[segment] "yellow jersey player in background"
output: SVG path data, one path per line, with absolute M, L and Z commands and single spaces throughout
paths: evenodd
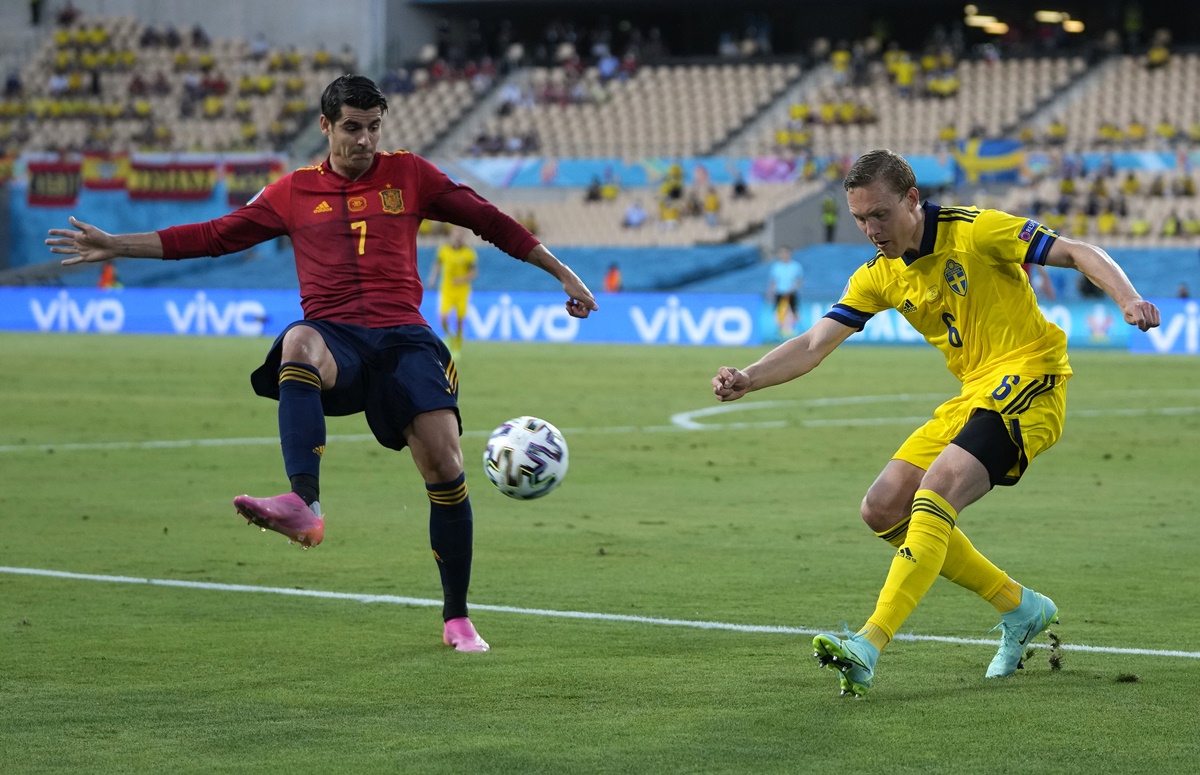
M 476 250 L 465 244 L 465 231 L 459 227 L 451 231 L 450 240 L 439 248 L 426 286 L 433 287 L 441 275 L 441 284 L 439 288 L 439 317 L 444 334 L 451 334 L 449 323 L 451 310 L 455 315 L 455 328 L 448 344 L 453 356 L 457 358 L 462 350 L 464 322 L 468 308 L 471 284 L 478 275 L 478 263 Z
M 1099 247 L 1061 237 L 1035 221 L 997 211 L 921 203 L 913 171 L 905 159 L 889 150 L 873 150 L 858 159 L 844 181 L 850 212 L 878 252 L 852 275 L 842 301 L 806 332 L 782 344 L 745 369 L 721 367 L 711 384 L 719 401 L 734 401 L 749 392 L 788 382 L 806 374 L 878 312 L 894 307 L 944 356 L 951 372 L 963 382 L 962 392 L 939 407 L 931 420 L 911 434 L 867 491 L 860 515 L 876 535 L 898 548 L 873 613 L 859 632 L 816 636 L 813 643 L 818 664 L 838 669 L 842 693 L 861 696 L 872 686 L 877 658 L 940 574 L 993 604 L 1001 616 L 1001 645 L 986 672 L 987 678 L 1011 675 L 1020 665 L 1028 642 L 1058 618 L 1053 600 L 1022 586 L 977 551 L 957 524 L 959 512 L 998 485 L 1015 485 L 1033 458 L 1057 442 L 1063 427 L 1067 381 L 1070 375 L 1064 332 L 1044 319 L 1021 263 L 1077 268 L 1120 306 L 1126 322 L 1143 330 L 1159 325 L 1159 310 L 1141 298 L 1119 266 Z

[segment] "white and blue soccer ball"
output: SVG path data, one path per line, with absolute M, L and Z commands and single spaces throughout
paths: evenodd
M 568 470 L 568 449 L 564 438 L 558 429 L 549 422 L 533 416 L 522 416 L 507 421 L 495 429 L 490 436 L 484 451 L 483 459 L 485 474 L 500 492 L 514 499 L 527 500 L 543 497 L 560 485 Z

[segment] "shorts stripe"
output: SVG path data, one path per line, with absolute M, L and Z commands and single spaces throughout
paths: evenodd
M 1036 380 L 1029 383 L 1012 399 L 1005 406 L 1000 409 L 1001 414 L 1013 414 L 1012 408 L 1023 401 L 1030 392 L 1038 389 L 1043 384 Z
M 1054 389 L 1056 380 L 1054 375 L 1048 375 L 1044 381 L 1016 405 L 1011 407 L 1006 413 L 1011 414 L 1020 414 L 1030 408 L 1034 399 Z

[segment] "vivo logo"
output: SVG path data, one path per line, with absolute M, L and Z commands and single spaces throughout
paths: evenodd
M 125 310 L 119 300 L 113 298 L 93 299 L 80 306 L 65 290 L 59 292 L 56 297 L 44 306 L 36 299 L 30 299 L 31 312 L 40 331 L 64 331 L 84 332 L 91 330 L 102 333 L 116 333 L 122 330 L 125 318 Z
M 1184 312 L 1175 314 L 1168 320 L 1164 320 L 1158 329 L 1149 329 L 1146 333 L 1155 352 L 1162 353 L 1177 353 L 1200 354 L 1200 304 L 1191 300 L 1184 307 Z M 1184 340 L 1179 342 L 1181 334 Z
M 491 339 L 532 341 L 541 338 L 554 342 L 569 342 L 575 340 L 579 325 L 578 319 L 571 317 L 564 307 L 537 305 L 527 314 L 518 306 L 513 304 L 511 296 L 504 294 L 499 297 L 498 303 L 487 307 L 482 314 L 474 305 L 469 306 L 466 321 L 477 338 L 485 340 Z
M 262 334 L 264 323 L 267 317 L 265 309 L 258 301 L 238 301 L 228 302 L 222 307 L 209 300 L 204 292 L 198 292 L 195 297 L 180 310 L 174 301 L 166 301 L 165 308 L 175 334 L 204 334 L 227 335 L 231 333 L 244 336 L 257 336 Z
M 702 344 L 711 336 L 715 343 L 723 345 L 743 345 L 751 341 L 753 330 L 753 321 L 749 312 L 743 308 L 730 306 L 705 308 L 698 318 L 688 309 L 682 306 L 676 296 L 669 296 L 665 305 L 655 308 L 649 318 L 639 305 L 630 308 L 630 317 L 642 342 L 647 343 L 656 342 Z

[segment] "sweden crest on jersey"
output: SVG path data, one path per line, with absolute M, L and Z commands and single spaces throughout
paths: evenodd
M 964 267 L 952 259 L 948 259 L 944 269 L 944 276 L 950 289 L 956 294 L 960 296 L 965 296 L 967 289 L 967 278 Z

